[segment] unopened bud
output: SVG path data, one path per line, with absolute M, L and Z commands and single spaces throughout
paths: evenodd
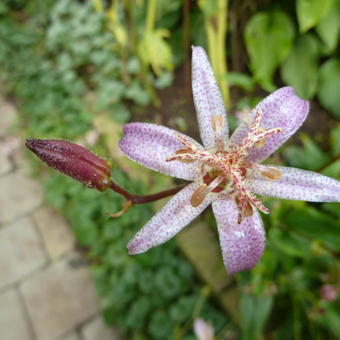
M 62 173 L 67 175 L 91 188 L 95 188 L 101 191 L 107 189 L 110 184 L 110 170 L 111 168 L 110 163 L 102 159 L 83 147 L 73 143 L 62 140 L 38 139 L 27 139 L 25 145 L 29 149 L 39 157 L 45 163 L 52 168 Z

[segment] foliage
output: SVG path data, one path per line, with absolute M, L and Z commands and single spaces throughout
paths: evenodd
M 339 299 L 333 302 L 325 300 L 319 292 L 323 284 L 337 286 L 340 279 L 339 251 L 340 247 L 340 205 L 332 203 L 318 204 L 266 199 L 272 214 L 264 217 L 269 241 L 264 257 L 252 271 L 235 275 L 240 296 L 237 312 L 240 316 L 241 324 L 231 323 L 218 306 L 202 292 L 205 288 L 194 272 L 192 265 L 185 260 L 173 241 L 134 257 L 128 256 L 125 246 L 130 237 L 152 214 L 152 206 L 136 206 L 120 219 L 110 220 L 105 213 L 118 211 L 122 203 L 120 198 L 111 193 L 97 193 L 54 173 L 47 181 L 46 188 L 48 201 L 67 216 L 92 268 L 102 303 L 103 315 L 108 322 L 117 324 L 129 339 L 168 339 L 170 334 L 177 338 L 194 339 L 190 332 L 193 318 L 199 316 L 212 321 L 217 332 L 226 324 L 243 339 L 258 339 L 265 334 L 277 339 L 316 339 L 335 338 L 339 335 L 340 311 Z M 105 116 L 103 125 L 113 129 L 100 136 L 96 149 L 105 155 L 109 144 L 111 155 L 118 139 L 117 130 L 137 112 L 144 111 L 140 107 L 158 102 L 156 89 L 171 85 L 174 67 L 185 61 L 182 2 L 178 0 L 139 1 L 5 0 L 0 3 L 0 76 L 9 92 L 18 101 L 24 120 L 25 135 L 74 139 L 82 137 L 93 128 L 98 128 L 98 118 Z M 189 21 L 192 43 L 207 46 L 221 85 L 241 88 L 242 100 L 232 104 L 236 107 L 252 106 L 258 99 L 248 93 L 258 95 L 256 84 L 269 91 L 282 83 L 292 85 L 301 96 L 316 100 L 336 118 L 340 117 L 340 97 L 338 93 L 340 74 L 339 48 L 340 26 L 340 2 L 336 0 L 259 1 L 253 2 L 251 15 L 235 11 L 236 1 L 229 2 L 229 8 L 221 8 L 218 0 L 191 2 Z M 330 139 L 303 133 L 297 142 L 281 150 L 281 160 L 289 165 L 315 171 L 340 179 L 340 128 L 337 120 L 326 118 L 330 129 Z M 234 27 L 223 22 L 227 10 L 241 22 L 247 21 L 243 39 L 249 55 L 251 74 L 243 67 L 227 74 L 226 61 L 231 59 L 231 40 Z M 126 188 L 138 193 L 145 193 L 151 181 L 130 179 L 139 170 L 130 170 L 130 178 L 120 169 L 114 168 L 114 175 Z M 158 185 L 158 177 L 152 177 L 153 189 Z M 114 159 L 125 170 L 126 164 Z M 239 51 L 242 40 L 237 37 Z M 223 337 L 223 330 L 217 338 Z
M 266 11 L 255 13 L 247 23 L 245 31 L 245 41 L 250 59 L 250 65 L 255 80 L 267 91 L 277 88 L 273 83 L 274 72 L 280 67 L 282 79 L 285 84 L 293 86 L 299 95 L 307 99 L 311 99 L 317 94 L 322 105 L 338 118 L 339 114 L 340 99 L 335 90 L 339 73 L 336 62 L 339 51 L 340 21 L 340 2 L 331 0 L 324 1 L 312 0 L 295 0 L 295 8 L 285 6 L 284 2 L 277 2 L 271 1 Z M 298 31 L 294 44 L 292 44 L 294 36 L 293 31 Z
M 258 265 L 251 271 L 247 273 L 239 273 L 238 279 L 242 292 L 240 307 L 242 322 L 242 339 L 255 339 L 262 334 L 264 328 L 273 333 L 277 339 L 320 339 L 338 337 L 337 325 L 340 320 L 339 309 L 339 299 L 333 302 L 325 300 L 320 293 L 321 287 L 327 284 L 337 287 L 340 279 L 340 260 L 338 254 L 340 247 L 340 224 L 339 203 L 327 203 L 321 204 L 279 200 L 267 199 L 266 204 L 271 207 L 271 214 L 264 217 L 267 233 L 267 248 L 263 257 Z M 329 162 L 339 156 L 339 126 L 332 129 L 329 152 L 325 152 L 316 142 L 306 135 L 302 135 L 302 147 L 291 145 L 284 149 L 283 153 L 287 158 L 289 165 L 315 171 L 319 168 L 325 167 L 321 173 L 340 179 L 340 167 L 337 161 Z
M 75 139 L 81 137 L 96 125 L 99 116 L 108 116 L 120 125 L 128 120 L 135 105 L 147 105 L 153 99 L 148 87 L 165 87 L 171 83 L 172 75 L 160 65 L 156 66 L 150 61 L 152 67 L 158 67 L 156 75 L 143 69 L 149 60 L 129 51 L 123 55 L 117 33 L 108 29 L 108 17 L 99 11 L 95 11 L 90 1 L 83 3 L 67 0 L 45 2 L 46 11 L 38 12 L 38 0 L 3 3 L 0 15 L 0 39 L 4 42 L 0 51 L 1 78 L 5 83 L 8 91 L 20 101 L 20 110 L 23 115 L 26 135 Z M 82 247 L 91 266 L 101 300 L 103 315 L 108 323 L 118 325 L 127 339 L 168 339 L 170 333 L 181 339 L 192 339 L 192 322 L 194 317 L 200 316 L 212 321 L 216 329 L 221 329 L 227 321 L 225 314 L 210 298 L 201 294 L 205 287 L 197 278 L 192 267 L 179 252 L 173 241 L 144 255 L 133 257 L 128 255 L 126 245 L 131 236 L 152 216 L 152 206 L 138 206 L 118 220 L 109 219 L 106 213 L 118 211 L 122 204 L 121 199 L 113 194 L 92 191 L 55 173 L 47 180 L 46 187 L 47 198 L 51 205 L 63 212 L 70 222 L 78 242 Z M 146 180 L 132 181 L 119 169 L 115 167 L 114 174 L 128 190 L 145 193 L 147 189 Z M 103 135 L 96 148 L 106 154 L 106 141 Z M 33 14 L 26 22 L 18 21 L 16 16 Z M 165 4 L 158 10 L 171 13 L 175 9 Z M 169 29 L 172 24 L 169 17 L 166 21 Z M 154 186 L 157 187 L 157 178 L 153 178 Z M 146 87 L 145 76 L 150 81 Z M 143 13 L 133 14 L 142 18 Z M 137 7 L 142 13 L 145 7 Z
M 294 28 L 289 17 L 283 12 L 279 11 L 267 12 L 269 13 L 260 12 L 252 17 L 247 24 L 245 32 L 245 40 L 251 60 L 251 67 L 254 74 L 254 78 L 268 91 L 272 91 L 275 87 L 272 82 L 273 73 L 277 67 L 284 59 L 290 51 L 294 35 Z
M 47 200 L 56 208 L 64 213 L 69 220 L 79 243 L 85 248 L 88 261 L 92 264 L 92 269 L 98 291 L 101 297 L 103 314 L 107 322 L 117 325 L 124 333 L 127 339 L 169 339 L 169 337 L 181 334 L 181 339 L 193 339 L 190 335 L 193 318 L 198 315 L 212 321 L 216 329 L 220 330 L 226 323 L 226 316 L 205 297 L 202 301 L 201 294 L 203 286 L 198 282 L 192 267 L 178 252 L 175 242 L 171 241 L 161 247 L 155 248 L 144 254 L 136 256 L 129 256 L 126 249 L 126 244 L 133 235 L 152 215 L 151 206 L 135 206 L 128 213 L 118 219 L 108 219 L 108 212 L 119 210 L 123 200 L 114 193 L 102 193 L 88 189 L 73 181 L 60 175 L 54 174 L 48 180 L 46 184 Z M 143 193 L 148 188 L 140 182 L 133 182 L 118 169 L 114 169 L 114 177 L 119 179 L 121 184 L 133 192 Z

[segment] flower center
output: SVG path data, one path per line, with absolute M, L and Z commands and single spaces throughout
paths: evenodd
M 263 113 L 258 109 L 252 122 L 248 125 L 249 131 L 247 135 L 238 145 L 228 146 L 224 146 L 224 142 L 218 134 L 216 136 L 216 141 L 214 150 L 205 150 L 196 146 L 186 138 L 180 135 L 176 136 L 184 146 L 184 148 L 177 150 L 176 154 L 165 161 L 170 161 L 193 162 L 197 161 L 200 165 L 198 179 L 203 184 L 193 193 L 191 201 L 192 206 L 196 207 L 211 193 L 217 194 L 223 191 L 230 195 L 231 198 L 235 200 L 239 210 L 239 224 L 244 217 L 253 216 L 253 206 L 265 213 L 269 213 L 269 211 L 262 203 L 247 187 L 247 171 L 261 166 L 256 164 L 247 161 L 247 157 L 251 148 L 256 147 L 263 147 L 268 137 L 281 131 L 281 128 L 273 128 L 265 130 L 260 125 Z M 262 166 L 260 171 L 261 175 L 267 179 L 276 180 L 280 178 L 281 174 L 279 170 L 273 167 Z M 218 119 L 214 116 L 212 122 L 215 132 L 221 130 L 221 124 L 224 124 L 222 120 Z

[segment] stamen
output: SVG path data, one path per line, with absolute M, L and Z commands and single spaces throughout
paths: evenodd
M 266 167 L 265 170 L 261 171 L 261 174 L 262 176 L 271 180 L 277 180 L 281 178 L 282 174 L 280 170 L 274 167 Z
M 202 203 L 206 196 L 216 188 L 224 179 L 224 177 L 220 175 L 221 176 L 216 177 L 209 185 L 204 184 L 199 187 L 193 194 L 191 198 L 191 204 L 193 207 L 197 207 L 198 205 Z
M 175 137 L 184 145 L 193 152 L 195 152 L 197 149 L 197 147 L 191 142 L 186 138 L 184 136 L 176 134 Z
M 188 148 L 182 148 L 184 149 L 180 149 L 175 152 L 176 155 L 182 155 L 182 158 L 177 158 L 176 161 L 177 160 L 183 163 L 191 163 L 195 161 L 195 159 L 192 159 L 193 152 Z M 177 157 L 175 156 L 172 157 L 165 160 L 168 161 L 176 160 L 174 159 Z M 186 154 L 187 156 L 187 157 L 185 156 Z
M 202 203 L 204 199 L 207 195 L 208 193 L 207 189 L 207 185 L 205 184 L 203 184 L 197 189 L 196 190 L 193 194 L 191 198 L 191 205 L 194 207 L 196 207 Z
M 260 129 L 260 125 L 262 118 L 263 114 L 263 110 L 260 108 L 259 107 L 256 111 L 254 119 L 251 125 L 251 130 L 256 131 Z
M 196 161 L 198 158 L 198 156 L 194 154 L 190 153 L 178 153 L 180 154 L 175 154 L 175 155 L 170 157 L 164 160 L 167 162 L 174 161 L 179 161 L 185 163 L 190 163 Z
M 188 148 L 182 148 L 184 149 L 180 149 L 175 152 L 177 154 L 192 153 L 192 151 Z
M 253 215 L 253 208 L 251 204 L 250 205 L 249 201 L 247 201 L 244 208 L 244 215 L 245 217 L 249 217 Z
M 224 128 L 225 124 L 224 116 L 222 115 L 214 115 L 211 120 L 212 122 L 212 126 L 215 132 L 219 132 Z
M 255 143 L 255 146 L 260 147 L 260 148 L 264 146 L 266 141 L 266 138 L 264 138 Z M 258 132 L 262 133 L 266 131 L 261 127 L 259 128 L 258 128 L 257 132 Z

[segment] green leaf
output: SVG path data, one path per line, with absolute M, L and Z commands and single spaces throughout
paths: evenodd
M 316 27 L 316 30 L 322 40 L 326 46 L 328 53 L 332 53 L 335 49 L 340 35 L 340 1 L 337 1 L 332 8 L 324 18 L 320 21 Z
M 323 306 L 325 309 L 324 313 L 320 313 L 318 316 L 318 321 L 320 322 L 332 332 L 336 338 L 339 336 L 340 332 L 340 315 L 338 306 L 334 306 L 333 304 L 326 304 Z
M 323 64 L 320 69 L 320 84 L 318 94 L 318 98 L 321 104 L 333 114 L 336 118 L 340 118 L 340 97 L 339 93 L 340 83 L 340 59 L 332 58 Z
M 333 4 L 333 0 L 296 0 L 296 9 L 300 30 L 301 32 L 305 32 L 312 28 L 316 25 L 327 15 Z
M 308 34 L 298 38 L 294 46 L 287 58 L 281 67 L 281 76 L 285 83 L 294 87 L 298 94 L 302 97 L 308 99 L 312 98 L 316 92 L 318 81 L 318 64 L 320 53 L 320 45 L 318 41 L 314 36 Z
M 282 231 L 278 229 L 271 229 L 270 236 L 270 240 L 276 248 L 280 250 L 284 253 L 290 256 L 305 258 L 309 256 L 310 246 L 310 241 L 304 237 L 293 232 L 294 231 L 287 233 L 286 231 Z
M 127 88 L 124 94 L 126 98 L 133 100 L 138 104 L 145 106 L 145 105 L 149 104 L 150 100 L 150 97 L 146 90 L 142 88 L 141 83 L 137 81 L 133 81 L 131 85 Z
M 301 136 L 301 141 L 303 145 L 303 148 L 296 146 L 289 146 L 284 150 L 284 154 L 287 159 L 292 166 L 309 170 L 316 170 L 324 165 L 328 161 L 329 157 L 314 141 L 309 135 L 303 134 Z
M 314 240 L 319 240 L 325 246 L 332 250 L 336 251 L 340 251 L 340 222 L 330 217 L 329 214 L 324 213 L 312 207 L 306 206 L 307 207 L 295 209 L 289 212 L 283 217 L 283 221 L 291 228 L 296 232 L 300 232 Z
M 332 128 L 330 135 L 330 143 L 333 155 L 335 156 L 340 155 L 340 125 L 339 123 L 336 127 Z
M 336 179 L 340 180 L 340 160 L 338 160 L 333 162 L 322 171 L 322 174 Z
M 260 12 L 254 15 L 248 22 L 245 29 L 245 42 L 250 58 L 250 65 L 256 81 L 259 82 L 262 87 L 268 91 L 273 91 L 275 87 L 272 81 L 273 74 L 275 70 L 288 54 L 292 46 L 294 35 L 294 26 L 290 19 L 284 12 L 278 11 L 271 12 Z
M 151 65 L 151 66 L 158 77 L 163 69 L 172 70 L 173 66 L 172 59 L 172 52 L 170 47 L 165 38 L 169 37 L 170 32 L 164 29 L 160 29 L 150 32 L 145 32 L 143 39 L 140 40 L 137 50 L 141 58 L 146 65 Z
M 262 332 L 262 330 L 269 315 L 272 308 L 273 299 L 271 295 L 266 295 L 262 294 L 258 296 L 255 296 L 247 294 L 243 294 L 241 300 L 240 304 L 241 314 L 241 320 L 242 340 L 248 340 L 257 339 Z
M 124 123 L 127 122 L 130 117 L 130 113 L 126 106 L 124 104 L 120 103 L 113 103 L 110 108 L 111 114 L 112 119 L 116 122 L 120 123 Z
M 226 75 L 229 85 L 232 86 L 237 86 L 242 88 L 247 91 L 252 91 L 254 87 L 254 83 L 253 79 L 249 76 L 245 74 L 237 72 L 228 72 L 227 77 Z

